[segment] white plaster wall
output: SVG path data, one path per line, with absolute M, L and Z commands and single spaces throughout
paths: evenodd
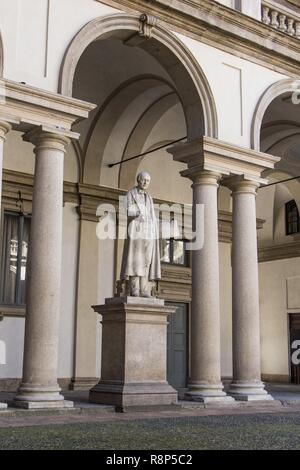
M 149 188 L 149 192 L 152 197 L 165 200 L 188 204 L 192 204 L 192 191 L 191 187 L 192 183 L 189 179 L 183 178 L 179 172 L 185 169 L 185 165 L 178 162 L 174 162 L 172 156 L 166 152 L 160 151 L 159 152 L 151 154 L 151 157 L 144 159 L 140 164 L 137 171 L 137 175 L 141 171 L 147 171 L 151 176 L 151 183 Z
M 66 203 L 63 209 L 63 231 L 62 254 L 62 272 L 61 295 L 60 318 L 59 351 L 59 359 L 58 376 L 62 378 L 71 377 L 73 374 L 73 356 L 74 342 L 75 320 L 76 296 L 77 266 L 78 239 L 79 229 L 79 219 L 76 210 L 76 204 Z
M 3 168 L 8 170 L 12 170 L 30 174 L 34 173 L 35 160 L 35 156 L 33 152 L 33 145 L 30 143 L 22 141 L 22 133 L 15 131 L 11 131 L 6 135 L 6 140 L 4 146 L 4 151 Z
M 217 2 L 228 7 L 234 8 L 235 0 L 217 0 Z
M 276 186 L 271 186 L 269 187 L 265 187 L 258 190 L 256 201 L 257 217 L 265 221 L 262 229 L 258 231 L 258 240 L 261 245 L 266 245 L 270 244 L 273 240 L 274 224 L 274 199 L 276 188 Z
M 296 313 L 295 309 L 289 311 L 287 307 L 287 279 L 300 275 L 300 266 L 299 257 L 294 259 L 278 260 L 259 264 L 260 286 L 261 329 L 262 361 L 262 374 L 268 374 L 289 375 L 288 319 L 288 312 L 292 313 Z
M 219 243 L 220 269 L 220 307 L 221 329 L 221 373 L 222 377 L 232 377 L 232 305 L 231 282 L 231 244 L 225 243 Z
M 22 364 L 24 341 L 24 330 L 25 322 L 24 318 L 13 318 L 5 317 L 0 323 L 0 341 L 4 341 L 6 348 L 6 364 L 0 364 L 0 378 L 22 378 Z
M 92 0 L 0 0 L 0 29 L 4 45 L 4 77 L 19 82 L 23 81 L 28 84 L 52 91 L 57 91 L 59 71 L 61 63 L 66 49 L 77 32 L 87 23 L 98 16 L 116 13 L 118 10 Z
M 35 160 L 34 147 L 31 143 L 23 141 L 21 132 L 11 131 L 7 134 L 4 146 L 4 151 L 3 168 L 9 170 L 30 174 L 34 174 Z M 68 146 L 64 159 L 64 180 L 71 182 L 78 182 L 79 178 L 79 166 L 77 157 L 73 145 Z
M 49 90 L 57 91 L 59 72 L 63 56 L 71 40 L 84 25 L 94 18 L 118 12 L 117 10 L 93 0 L 48 0 L 40 0 L 37 7 L 37 0 L 26 0 L 26 6 L 23 0 L 3 0 L 0 4 L 0 28 L 4 45 L 4 77 L 19 82 L 23 82 Z M 219 120 L 219 138 L 238 144 L 248 146 L 250 142 L 250 130 L 253 113 L 258 100 L 267 87 L 286 76 L 232 55 L 177 33 L 173 33 L 178 36 L 194 55 L 205 72 L 215 97 Z
M 232 212 L 232 201 L 231 192 L 228 188 L 220 186 L 218 192 L 218 209 L 220 210 Z
M 105 303 L 105 298 L 113 297 L 114 293 L 115 275 L 115 254 L 116 244 L 115 240 L 106 239 L 108 240 L 99 240 L 98 247 L 98 285 L 97 302 L 99 305 Z M 101 376 L 101 359 L 102 337 L 101 315 L 98 315 L 97 328 L 97 341 L 96 374 L 97 378 Z
M 270 85 L 282 79 L 286 78 L 286 76 L 273 71 L 251 62 L 229 54 L 205 44 L 199 42 L 194 39 L 186 37 L 178 33 L 174 33 L 190 50 L 198 61 L 204 72 L 210 85 L 216 104 L 219 128 L 219 139 L 224 140 L 239 145 L 249 147 L 251 135 L 251 125 L 254 112 L 257 104 L 261 96 Z

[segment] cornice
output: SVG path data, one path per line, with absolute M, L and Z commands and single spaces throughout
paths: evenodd
M 0 103 L 0 118 L 12 124 L 14 128 L 26 132 L 37 126 L 42 126 L 53 133 L 58 132 L 65 132 L 70 137 L 78 138 L 78 134 L 70 133 L 72 125 L 77 122 L 88 117 L 89 113 L 96 107 L 96 105 L 77 99 L 65 96 L 20 83 L 5 79 L 1 79 L 1 94 L 3 98 Z
M 21 196 L 23 200 L 24 213 L 31 213 L 32 209 L 32 198 L 33 192 L 34 176 L 29 174 L 10 170 L 4 169 L 2 179 L 2 197 L 5 208 L 13 210 L 16 210 L 16 202 L 19 196 L 19 191 L 21 192 Z M 79 204 L 79 200 L 77 184 L 75 183 L 64 181 L 64 202 Z
M 99 0 L 95 0 L 127 12 L 143 13 L 148 11 L 155 16 L 170 29 L 237 56 L 284 74 L 294 77 L 298 77 L 300 72 L 300 41 L 242 13 L 211 0 Z
M 259 263 L 265 262 L 285 259 L 294 258 L 300 257 L 300 241 L 296 240 L 295 241 L 288 243 L 279 244 L 275 244 L 270 246 L 263 247 L 259 247 L 258 252 Z

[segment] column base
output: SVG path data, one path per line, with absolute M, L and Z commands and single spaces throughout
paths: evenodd
M 220 384 L 204 385 L 197 385 L 189 384 L 189 391 L 185 393 L 185 398 L 188 400 L 200 402 L 205 403 L 217 402 L 224 403 L 231 403 L 235 400 L 230 396 L 229 396 L 223 391 L 223 387 L 221 383 Z
M 262 382 L 257 383 L 232 383 L 229 389 L 228 394 L 238 401 L 270 401 L 275 399 L 266 391 Z
M 127 407 L 147 407 L 171 405 L 177 404 L 178 395 L 176 390 L 171 387 L 167 382 L 132 383 L 125 383 L 101 380 L 98 384 L 90 390 L 89 401 L 93 403 L 113 405 L 120 408 Z
M 60 401 L 47 401 L 43 402 L 33 401 L 14 401 L 12 402 L 12 406 L 16 408 L 29 409 L 54 409 L 73 408 L 75 404 L 71 401 L 63 400 Z
M 74 406 L 73 402 L 65 400 L 63 396 L 59 393 L 61 389 L 57 385 L 50 387 L 36 386 L 36 387 L 31 384 L 21 384 L 17 394 L 11 404 L 11 406 L 19 408 L 28 409 L 41 409 L 66 408 L 70 408 Z

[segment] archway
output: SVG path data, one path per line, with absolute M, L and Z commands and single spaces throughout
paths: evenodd
M 177 106 L 177 114 L 185 125 L 185 131 L 182 124 L 179 136 L 174 131 L 172 136 L 160 136 L 157 141 L 170 142 L 186 135 L 190 141 L 205 135 L 214 137 L 218 136 L 216 108 L 210 87 L 199 65 L 192 55 L 177 37 L 158 24 L 152 17 L 120 14 L 95 19 L 89 23 L 75 36 L 66 53 L 62 64 L 59 89 L 62 94 L 84 99 L 99 104 L 97 110 L 91 114 L 89 121 L 79 126 L 84 162 L 83 181 L 99 185 L 99 174 L 94 165 L 101 164 L 100 184 L 117 186 L 111 175 L 117 173 L 118 186 L 126 187 L 129 183 L 127 176 L 116 168 L 107 172 L 107 163 L 115 163 L 153 146 L 149 141 L 145 147 L 147 136 L 164 113 Z M 110 66 L 115 68 L 116 61 L 128 56 L 128 61 L 132 60 L 133 54 L 127 51 L 134 50 L 135 61 L 141 61 L 136 69 L 124 61 L 123 70 L 115 71 L 113 80 L 107 79 L 105 84 L 103 78 Z M 113 135 L 113 131 L 119 125 L 118 153 L 114 146 L 116 140 Z M 89 77 L 94 73 L 98 78 L 98 83 Z M 115 86 L 107 87 L 108 81 L 115 81 Z M 132 170 L 138 166 L 127 164 L 126 168 Z M 115 77 L 122 74 L 122 79 L 116 82 Z M 127 135 L 121 143 L 120 134 Z M 117 117 L 123 115 L 122 125 Z M 113 61 L 116 57 L 115 63 L 109 65 L 109 59 Z M 135 104 L 135 117 L 131 112 Z M 111 51 L 111 57 L 107 57 L 107 51 Z M 105 149 L 105 155 L 98 150 Z M 164 159 L 170 158 L 165 152 Z M 91 93 L 92 88 L 98 92 Z M 152 60 L 153 68 L 149 65 Z
M 145 48 L 151 54 L 157 56 L 161 53 L 161 49 L 157 48 L 157 43 L 164 46 L 165 50 L 169 52 L 169 57 L 166 57 L 166 63 L 172 54 L 180 61 L 193 83 L 198 96 L 198 100 L 203 108 L 205 133 L 209 136 L 216 137 L 218 133 L 217 126 L 217 119 L 215 103 L 207 80 L 202 70 L 197 62 L 180 40 L 160 25 L 154 23 L 150 26 L 149 41 L 142 41 L 140 47 Z M 95 19 L 82 28 L 80 32 L 75 36 L 68 49 L 65 55 L 61 69 L 59 90 L 63 95 L 72 96 L 73 92 L 73 83 L 76 67 L 81 56 L 87 47 L 93 42 L 100 39 L 105 39 L 120 32 L 120 34 L 128 38 L 128 33 L 140 33 L 142 25 L 141 18 L 135 15 L 117 14 Z M 187 108 L 187 114 L 192 112 Z M 147 17 L 147 15 L 142 15 L 142 17 Z M 184 88 L 182 83 L 180 88 Z M 172 66 L 172 60 L 169 66 Z M 193 103 L 189 103 L 191 107 Z
M 251 139 L 251 145 L 254 150 L 261 151 L 261 133 L 263 122 L 266 113 L 272 102 L 280 97 L 285 96 L 285 97 L 290 96 L 295 92 L 299 95 L 300 85 L 300 80 L 294 79 L 287 79 L 279 81 L 273 84 L 264 92 L 259 101 L 255 110 L 252 122 Z
M 300 131 L 299 100 L 300 80 L 287 79 L 278 82 L 269 87 L 260 99 L 254 115 L 252 129 L 252 145 L 255 150 L 261 151 L 281 158 L 274 170 L 266 171 L 264 175 L 269 181 L 269 186 L 259 190 L 257 200 L 257 216 L 265 221 L 263 229 L 259 231 L 260 271 L 260 285 L 262 348 L 262 370 L 264 378 L 269 377 L 284 377 L 288 382 L 290 372 L 289 357 L 289 351 L 288 310 L 291 306 L 288 299 L 294 294 L 289 279 L 297 279 L 300 273 L 299 268 L 299 235 L 297 227 L 297 207 L 300 208 L 300 164 Z

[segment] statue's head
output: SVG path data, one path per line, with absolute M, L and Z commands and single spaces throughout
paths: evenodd
M 145 190 L 148 188 L 151 180 L 150 174 L 142 170 L 137 176 L 137 184 L 140 189 Z

